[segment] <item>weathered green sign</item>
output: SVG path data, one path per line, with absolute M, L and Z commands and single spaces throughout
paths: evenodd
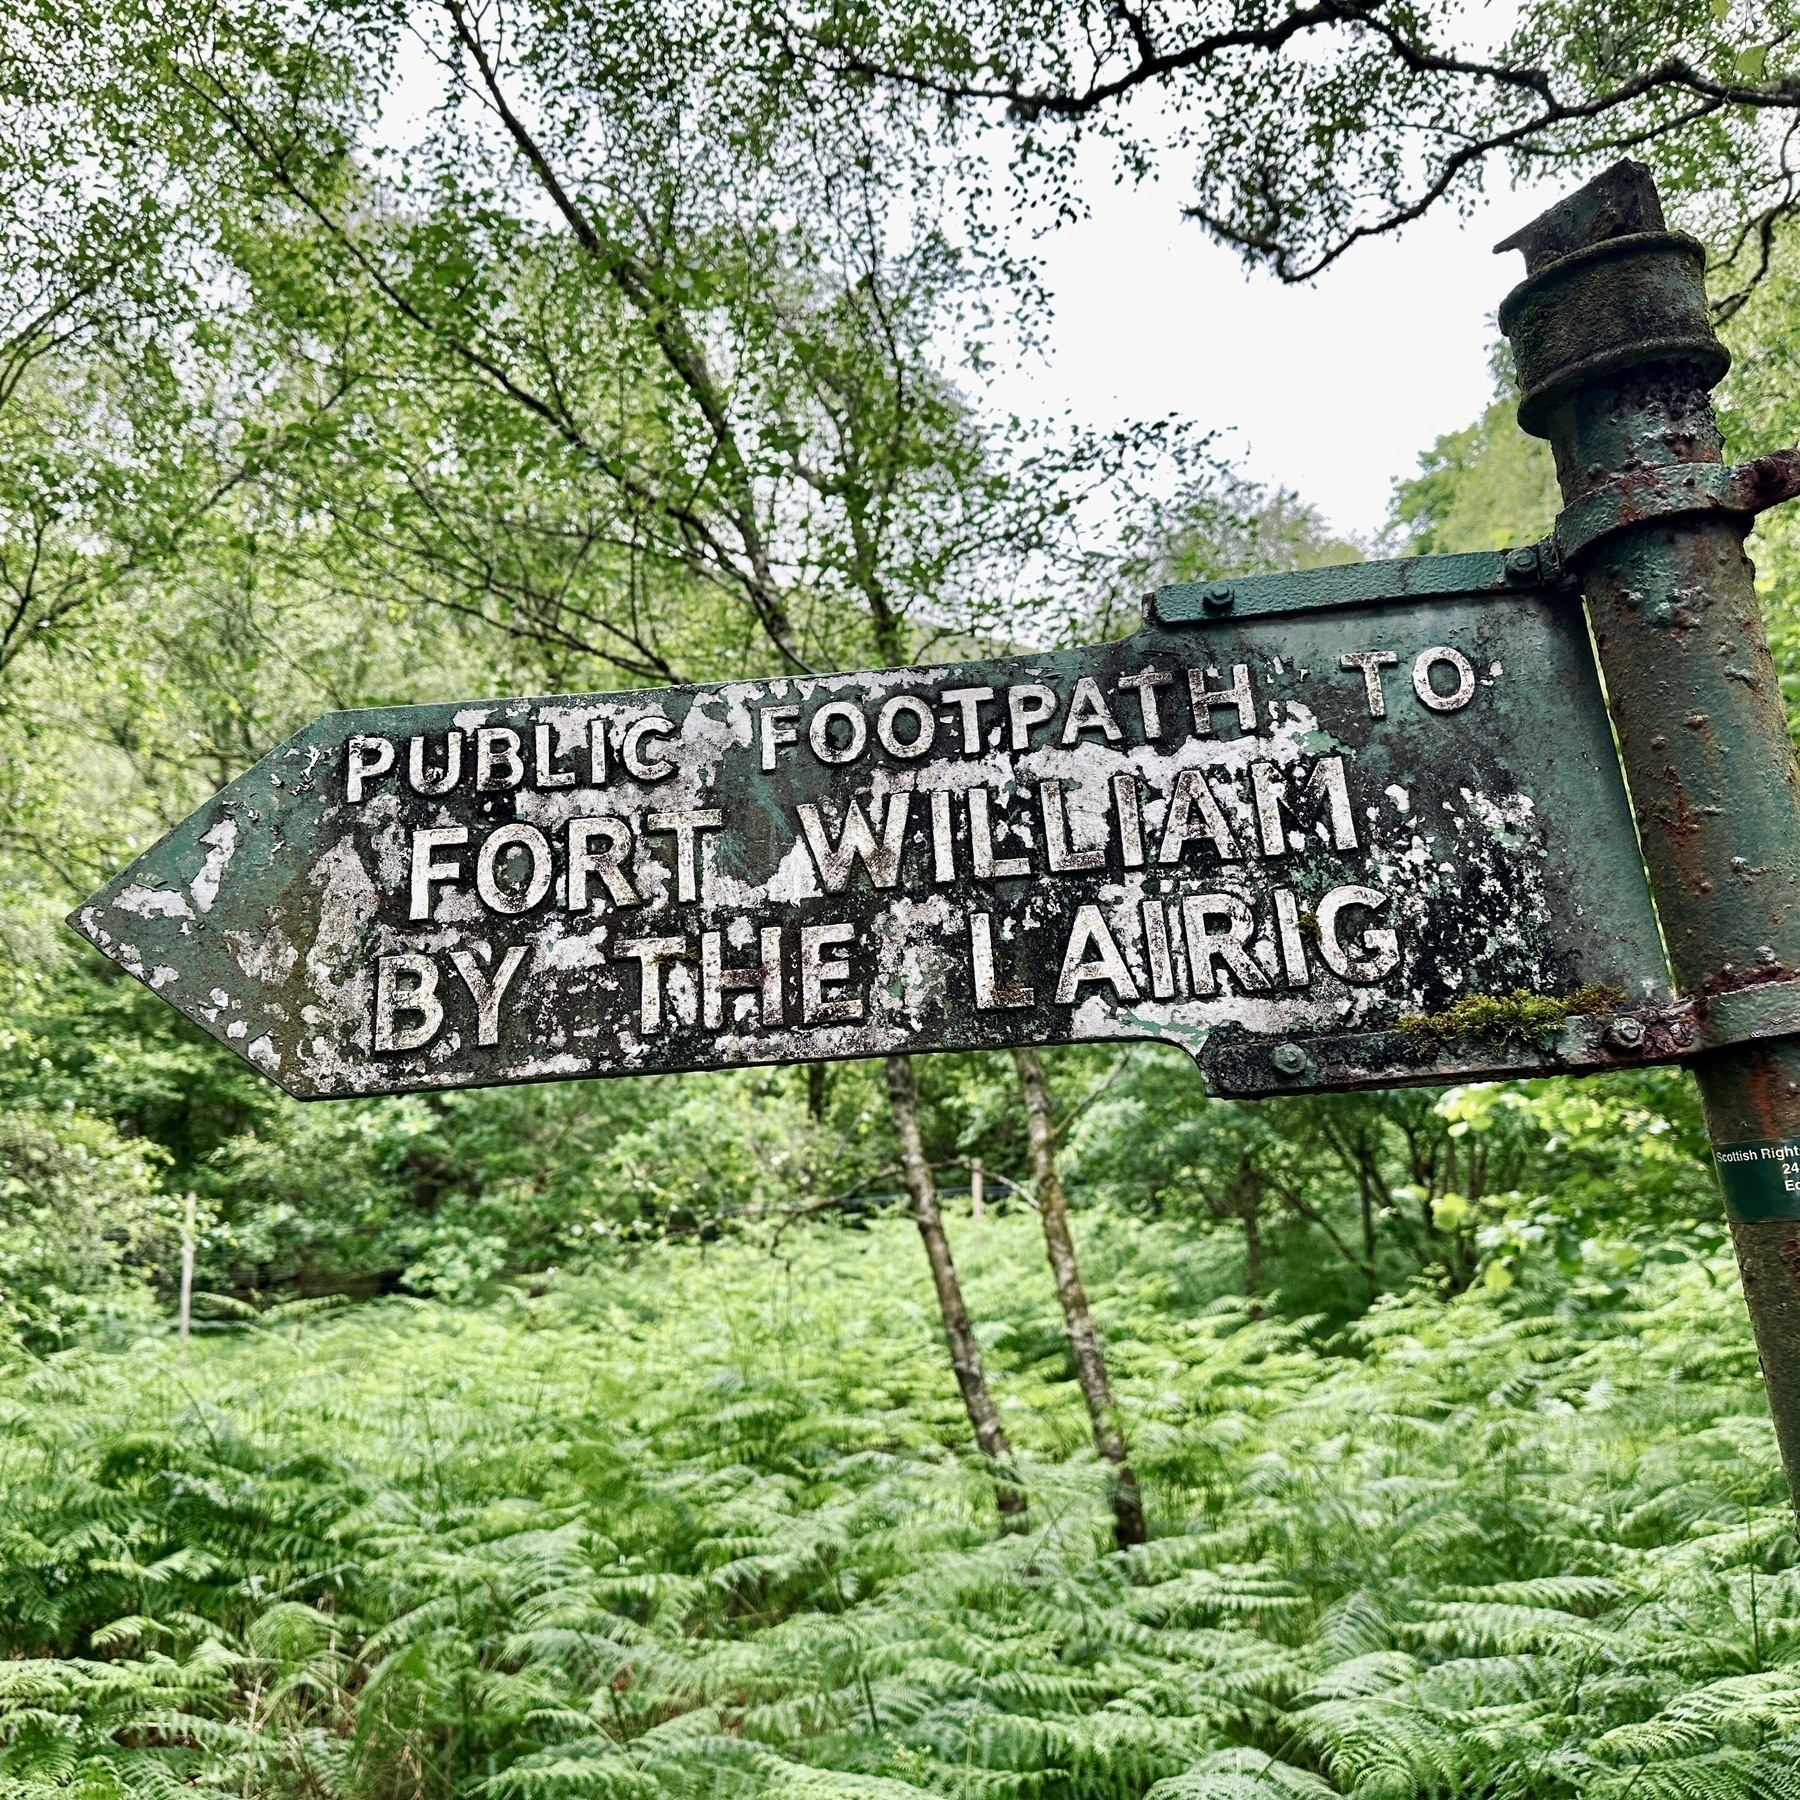
M 934 668 L 330 714 L 264 757 L 74 914 L 79 932 L 294 1095 L 317 1097 L 1027 1043 L 1157 1038 L 1195 1054 L 1215 1091 L 1241 1094 L 1433 1079 L 1681 1052 L 1683 1043 L 1577 595 L 1539 577 L 1534 552 L 1413 559 L 1158 592 L 1136 636 L 1096 647 Z

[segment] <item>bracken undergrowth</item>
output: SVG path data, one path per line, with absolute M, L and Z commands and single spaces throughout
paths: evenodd
M 1315 1796 L 1606 1796 L 1610 1800 L 1800 1800 L 1800 1571 L 1740 1301 L 1726 1264 L 1676 1259 L 1546 1288 L 1389 1302 L 1331 1344 L 1227 1302 L 1197 1303 L 1199 1251 L 1174 1230 L 1090 1211 L 1079 1224 L 1154 1533 L 1144 1548 L 1119 1554 L 1027 1215 L 962 1226 L 959 1248 L 1031 1502 L 1028 1531 L 1004 1535 L 965 1436 L 910 1225 L 790 1233 L 779 1245 L 660 1246 L 616 1267 L 464 1310 L 419 1301 L 307 1310 L 183 1347 L 164 1339 L 15 1365 L 0 1395 L 0 1796 L 484 1796 L 488 1800 L 940 1794 L 983 1800 L 1311 1800 Z

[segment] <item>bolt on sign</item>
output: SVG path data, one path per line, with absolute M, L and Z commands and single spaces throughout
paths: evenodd
M 294 1095 L 325 1097 L 1022 1044 L 1156 1039 L 1194 1054 L 1213 1092 L 1251 1095 L 1572 1067 L 1681 1051 L 1690 1026 L 1675 1006 L 1577 594 L 1530 552 L 1429 557 L 1158 591 L 1137 634 L 1114 644 L 939 667 L 329 714 L 274 750 L 80 907 L 71 922 L 83 936 Z

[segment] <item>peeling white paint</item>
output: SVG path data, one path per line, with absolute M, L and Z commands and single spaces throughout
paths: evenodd
M 225 816 L 199 840 L 208 847 L 208 855 L 189 885 L 194 901 L 201 913 L 209 913 L 215 903 L 221 881 L 235 852 L 238 838 L 238 823 L 233 817 Z
M 119 910 L 146 920 L 158 917 L 192 919 L 195 915 L 186 898 L 178 892 L 152 889 L 134 883 L 126 888 L 110 903 Z M 83 915 L 85 919 L 93 909 L 85 909 Z

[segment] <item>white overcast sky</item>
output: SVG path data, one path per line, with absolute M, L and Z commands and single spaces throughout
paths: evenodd
M 1524 273 L 1522 256 L 1495 256 L 1491 248 L 1576 185 L 1572 179 L 1514 192 L 1498 159 L 1486 171 L 1492 193 L 1466 221 L 1444 208 L 1396 238 L 1365 241 L 1309 287 L 1287 287 L 1267 275 L 1254 274 L 1180 215 L 1187 175 L 1178 155 L 1166 158 L 1161 183 L 1117 187 L 1103 152 L 1083 155 L 1085 219 L 1039 245 L 1056 305 L 1047 360 L 1010 369 L 992 391 L 995 402 L 1022 413 L 1069 412 L 1096 427 L 1173 412 L 1224 434 L 1227 451 L 1255 478 L 1292 488 L 1338 531 L 1366 538 L 1385 523 L 1394 482 L 1416 472 L 1418 455 L 1440 435 L 1472 423 L 1492 397 L 1489 361 L 1498 303 Z M 1465 0 L 1460 16 L 1466 49 L 1491 51 L 1516 24 L 1518 0 Z
M 1560 196 L 1569 182 L 1531 192 L 1509 190 L 1500 167 L 1488 171 L 1495 192 L 1466 222 L 1445 208 L 1395 238 L 1366 241 L 1310 286 L 1289 287 L 1245 267 L 1180 215 L 1186 175 L 1178 154 L 1167 159 L 1162 182 L 1116 186 L 1106 150 L 1091 144 L 1080 160 L 1086 219 L 1062 226 L 1036 244 L 1055 304 L 1044 352 L 998 371 L 986 396 L 1000 410 L 1102 428 L 1174 413 L 1222 436 L 1224 452 L 1258 480 L 1286 486 L 1320 509 L 1333 530 L 1367 538 L 1386 520 L 1393 483 L 1415 471 L 1418 454 L 1440 435 L 1474 421 L 1491 396 L 1489 360 L 1496 306 L 1524 273 L 1521 256 L 1494 256 L 1491 247 Z M 441 92 L 439 73 L 416 43 L 405 43 L 378 134 L 394 146 L 415 142 Z M 1513 0 L 1471 0 L 1464 17 L 1477 46 L 1502 36 L 1514 13 Z
M 1558 197 L 1559 189 L 1497 193 L 1466 223 L 1446 210 L 1395 239 L 1364 242 L 1311 286 L 1293 287 L 1253 274 L 1181 216 L 1182 182 L 1119 188 L 1099 169 L 1083 188 L 1091 215 L 1038 245 L 1055 303 L 1047 356 L 1001 372 L 990 397 L 1006 409 L 1037 417 L 1067 412 L 1097 427 L 1173 413 L 1230 434 L 1223 446 L 1253 477 L 1292 488 L 1340 531 L 1367 536 L 1384 523 L 1393 482 L 1415 471 L 1417 455 L 1439 435 L 1471 423 L 1492 396 L 1488 362 L 1497 303 L 1524 273 L 1520 255 L 1495 256 L 1491 247 Z

